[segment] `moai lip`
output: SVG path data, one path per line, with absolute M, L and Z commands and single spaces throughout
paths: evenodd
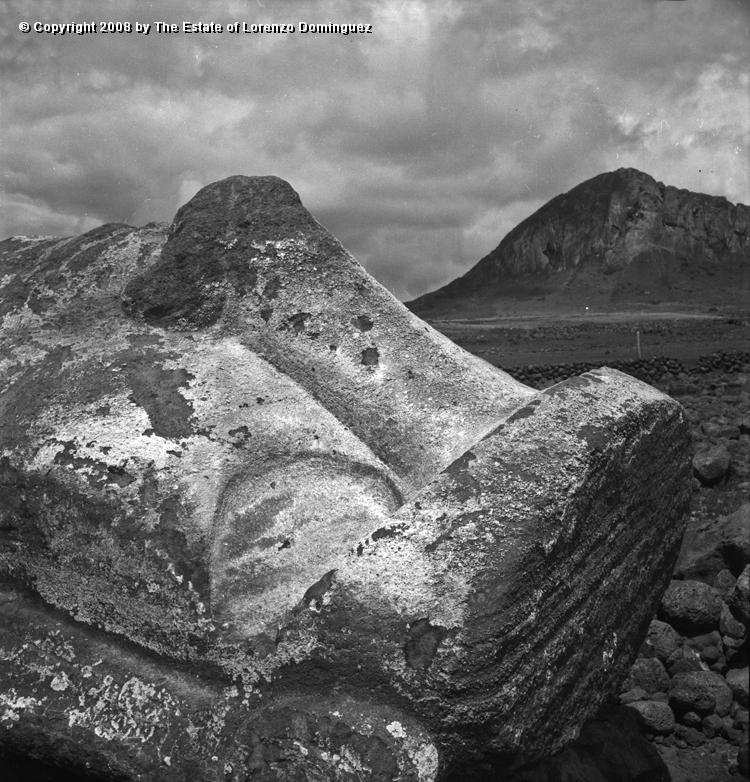
M 171 227 L 108 225 L 73 239 L 15 239 L 0 243 L 0 411 L 0 743 L 53 760 L 136 780 L 314 779 L 435 780 L 523 763 L 560 748 L 593 713 L 631 664 L 675 562 L 690 493 L 687 425 L 679 405 L 653 388 L 614 370 L 602 368 L 538 393 L 455 346 L 403 307 L 305 210 L 293 188 L 276 177 L 233 177 L 206 187 L 179 211 Z

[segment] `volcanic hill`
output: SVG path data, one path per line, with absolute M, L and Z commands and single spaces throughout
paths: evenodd
M 461 277 L 406 304 L 410 309 L 424 318 L 490 317 L 514 310 L 579 311 L 585 308 L 616 309 L 647 305 L 748 306 L 750 287 L 750 207 L 717 197 L 667 186 L 639 170 L 623 168 L 597 176 L 556 197 L 509 232 L 497 247 Z

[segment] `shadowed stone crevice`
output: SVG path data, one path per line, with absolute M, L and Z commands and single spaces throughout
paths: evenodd
M 318 581 L 306 590 L 301 602 L 301 606 L 319 612 L 322 607 L 322 601 L 325 595 L 332 587 L 335 582 L 335 578 L 336 570 L 332 570 L 327 573 Z
M 376 347 L 368 347 L 362 351 L 361 358 L 361 364 L 364 366 L 377 366 L 379 362 L 379 352 Z
M 304 332 L 306 321 L 311 317 L 311 313 L 307 312 L 301 312 L 291 316 L 287 320 L 288 327 L 293 331 L 296 336 Z
M 362 332 L 366 332 L 370 331 L 373 327 L 373 321 L 368 317 L 364 315 L 360 315 L 353 319 L 352 318 L 352 323 L 358 330 Z
M 447 634 L 446 628 L 431 625 L 427 618 L 422 618 L 411 624 L 409 628 L 407 640 L 404 649 L 405 662 L 409 667 L 422 672 L 426 671 L 430 666 L 441 642 Z
M 508 418 L 507 424 L 511 424 L 515 421 L 528 417 L 534 414 L 535 410 L 541 402 L 541 400 L 535 399 Z

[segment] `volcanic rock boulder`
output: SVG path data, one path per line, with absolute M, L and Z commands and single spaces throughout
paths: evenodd
M 691 580 L 697 580 L 713 584 L 718 574 L 724 571 L 725 577 L 732 577 L 731 586 L 750 561 L 750 539 L 748 535 L 750 528 L 750 503 L 745 503 L 735 512 L 727 516 L 719 517 L 703 524 L 696 529 L 686 533 L 675 570 L 675 576 Z
M 449 342 L 399 304 L 310 216 L 289 184 L 273 177 L 233 177 L 203 189 L 179 211 L 171 228 L 108 225 L 74 239 L 13 239 L 0 244 L 0 417 L 0 743 L 37 756 L 132 780 L 434 780 L 502 772 L 559 750 L 628 672 L 675 564 L 690 492 L 689 437 L 681 406 L 622 372 L 599 369 L 537 393 Z

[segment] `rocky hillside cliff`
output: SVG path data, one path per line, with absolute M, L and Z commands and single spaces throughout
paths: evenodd
M 494 250 L 461 277 L 407 305 L 421 315 L 448 314 L 469 307 L 492 310 L 492 304 L 501 309 L 508 300 L 539 300 L 545 296 L 545 306 L 582 306 L 670 301 L 703 304 L 741 304 L 748 301 L 750 257 L 750 207 L 721 198 L 666 186 L 636 169 L 620 169 L 596 176 L 552 200 L 513 229 Z

